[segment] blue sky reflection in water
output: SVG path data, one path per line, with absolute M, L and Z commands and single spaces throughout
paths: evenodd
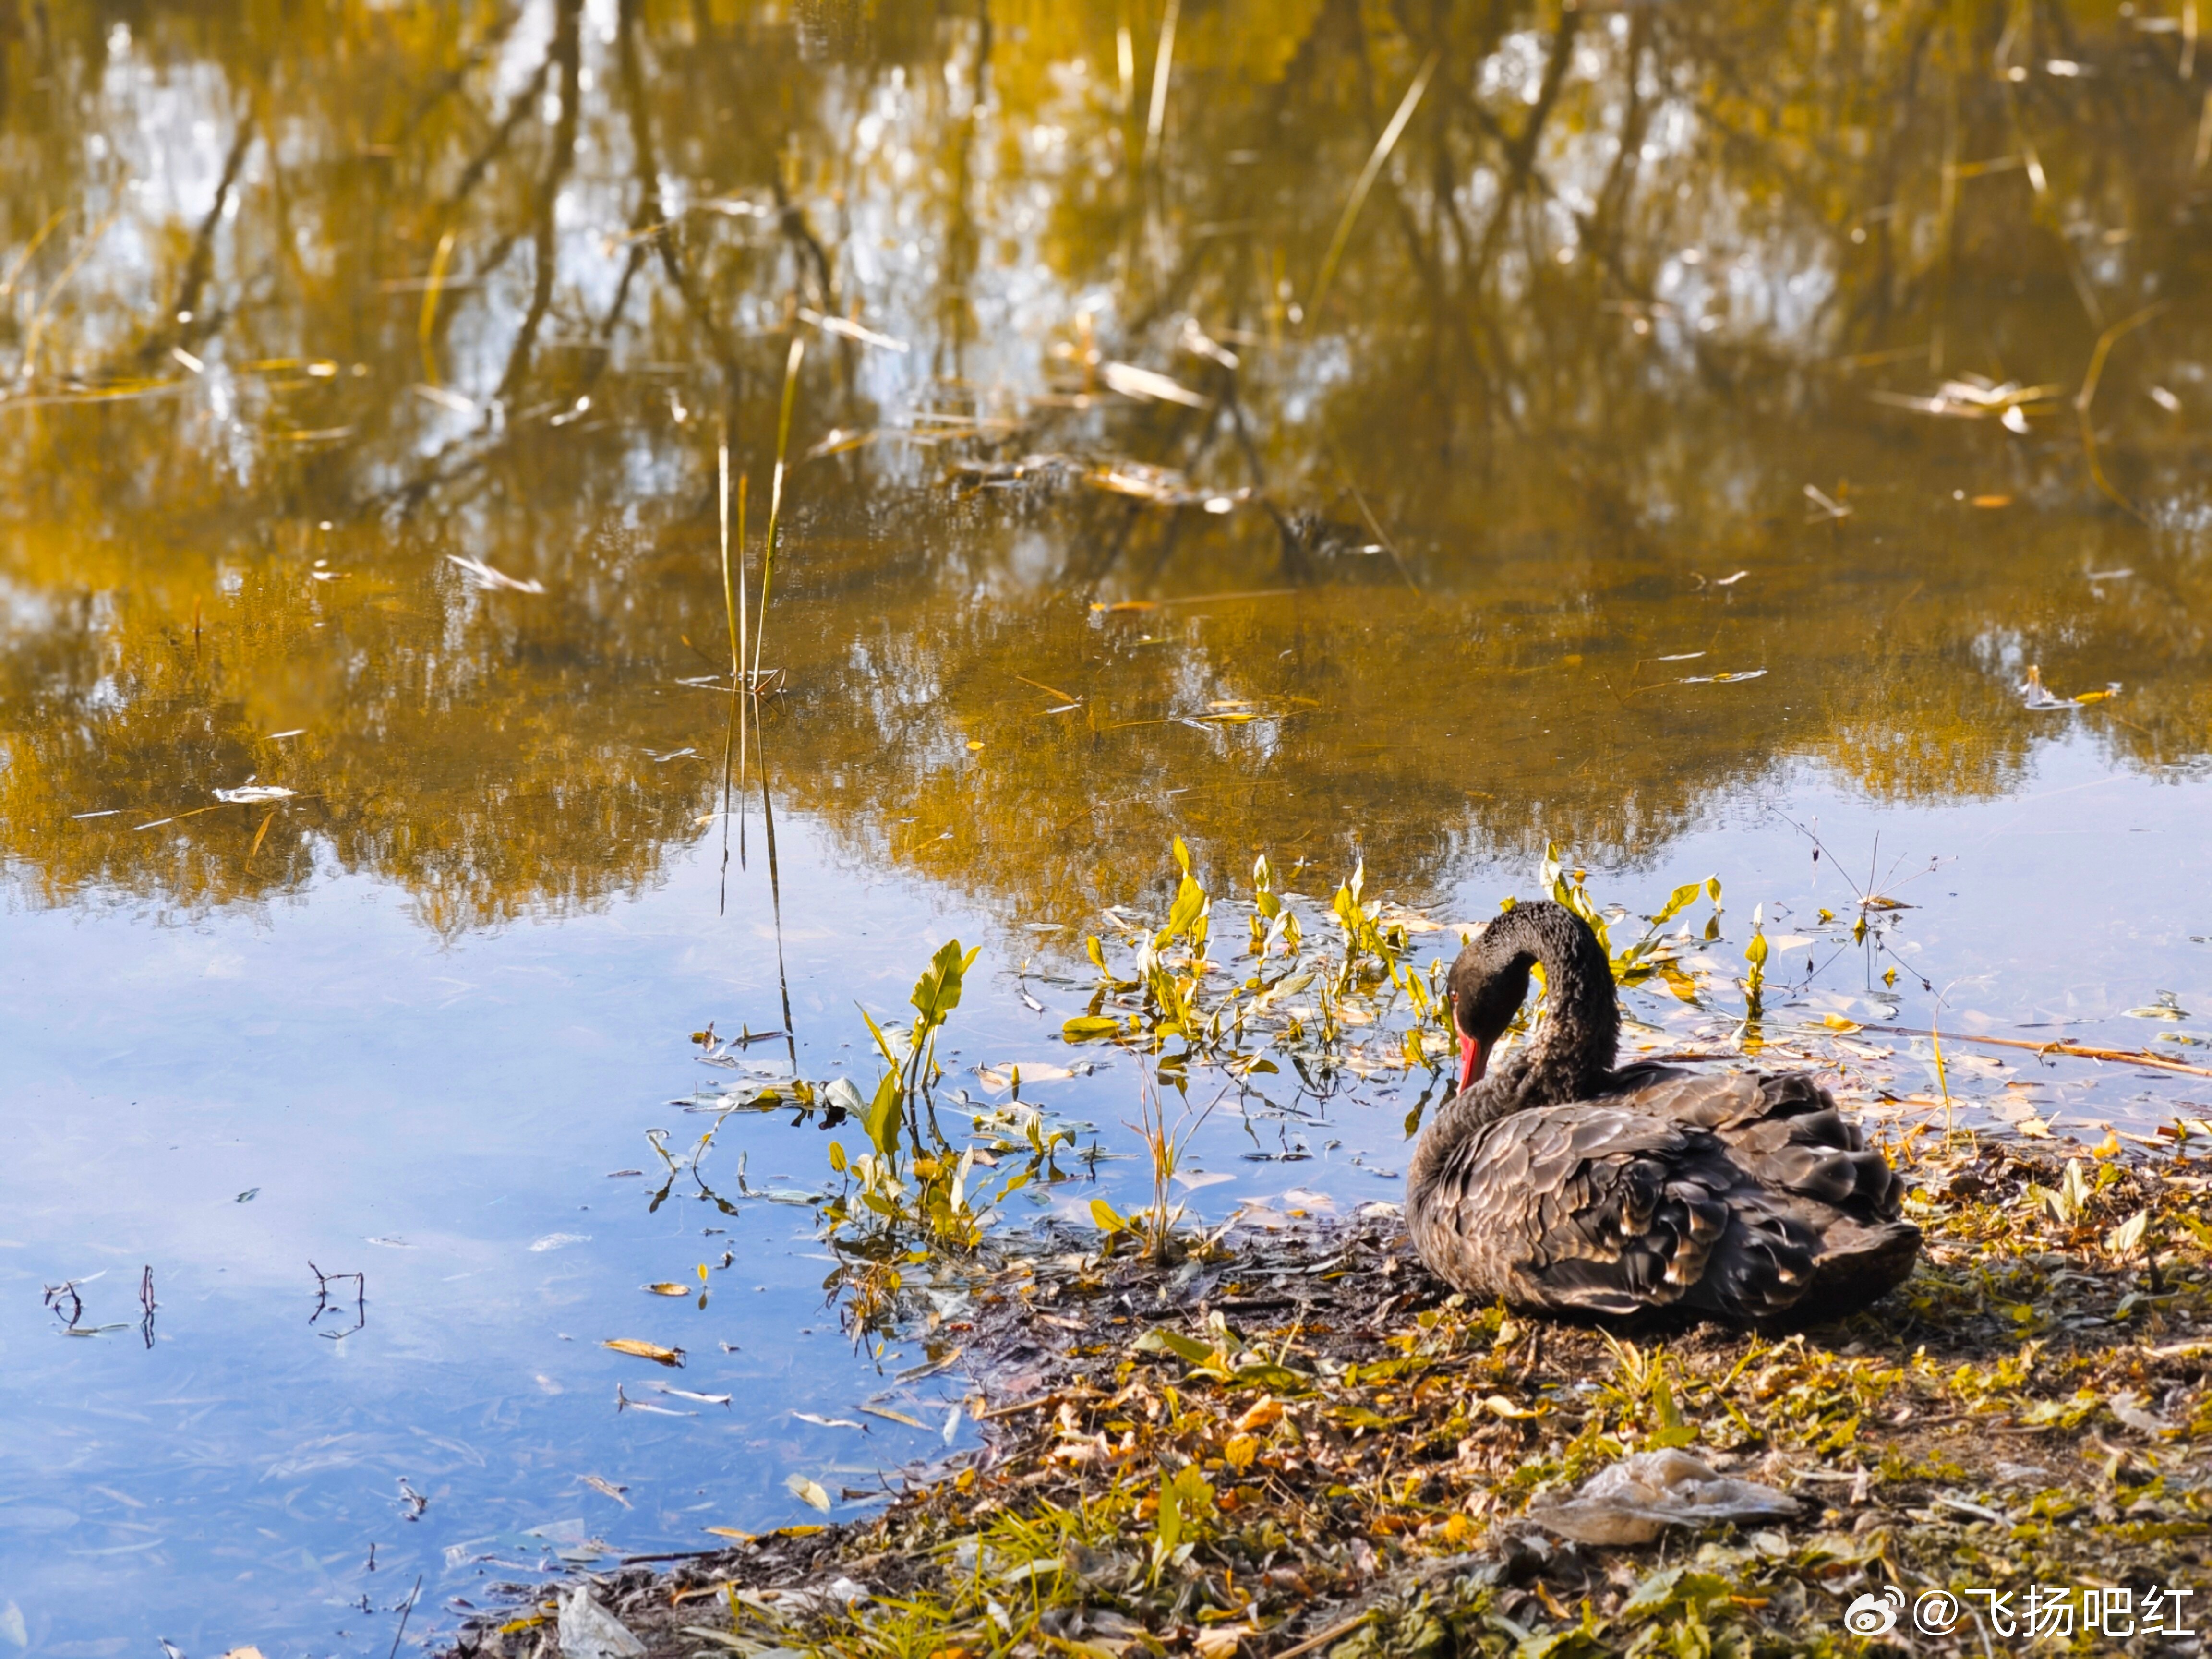
M 0 30 L 0 970 L 10 1154 L 0 1180 L 0 1634 L 40 1654 L 384 1651 L 418 1573 L 410 1644 L 565 1549 L 671 1550 L 814 1516 L 787 1478 L 857 1491 L 944 1441 L 960 1372 L 897 1379 L 958 1342 L 958 1304 L 873 1362 L 844 1337 L 805 1193 L 830 1182 L 821 1127 L 734 1115 L 700 1168 L 736 1215 L 654 1174 L 710 1121 L 678 1103 L 753 1074 L 702 1068 L 687 1035 L 783 1023 L 758 798 L 726 869 L 726 638 L 713 494 L 720 434 L 750 487 L 753 594 L 783 378 L 801 341 L 766 700 L 788 986 L 800 1074 L 876 1076 L 854 999 L 895 1015 L 930 951 L 953 934 L 986 951 L 947 1035 L 948 1090 L 994 1098 L 975 1065 L 1030 1064 L 1023 1092 L 1129 1152 L 1139 1060 L 1091 1044 L 1094 1073 L 1044 1081 L 1091 988 L 1079 946 L 1118 904 L 1161 913 L 1179 833 L 1224 902 L 1265 851 L 1316 935 L 1349 871 L 1440 923 L 1481 919 L 1559 842 L 1601 902 L 1648 912 L 1678 881 L 1720 875 L 1728 907 L 1699 1006 L 1634 994 L 1652 1048 L 1736 1041 L 1741 950 L 1756 906 L 1772 945 L 1765 1036 L 1783 1047 L 1831 1018 L 2212 1055 L 2207 447 L 2212 389 L 2200 66 L 2148 15 L 1911 8 L 1451 9 L 1418 39 L 1340 5 L 1188 8 L 1171 56 L 1155 14 L 1104 5 L 743 9 L 538 0 L 521 6 L 52 7 Z M 1208 1121 L 1188 1173 L 1197 1213 L 1391 1199 L 1425 1073 L 1361 1061 L 1318 1100 L 1279 1072 Z M 1946 1085 L 1972 1119 L 2095 1139 L 2205 1109 L 2201 1080 L 1950 1042 L 1861 1032 L 1869 1109 L 1912 1115 Z M 1016 1195 L 1011 1218 L 1132 1200 L 1142 1166 L 1111 1156 L 1082 1181 Z M 1851 877 L 1899 899 L 1875 958 L 1848 945 Z M 1425 94 L 1347 214 L 1391 111 L 1430 61 Z M 604 1349 L 617 1336 L 684 1347 L 681 1371 Z M 83 1299 L 77 1336 L 40 1299 L 70 1279 Z

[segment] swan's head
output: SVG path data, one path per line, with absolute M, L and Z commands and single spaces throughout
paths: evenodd
M 1528 991 L 1534 953 L 1508 935 L 1517 933 L 1500 917 L 1463 948 L 1450 971 L 1448 985 L 1462 1054 L 1457 1088 L 1462 1091 L 1485 1077 L 1492 1049 L 1518 1012 Z
M 1585 923 L 1565 907 L 1548 900 L 1522 903 L 1492 921 L 1461 951 L 1449 975 L 1448 985 L 1461 1046 L 1460 1090 L 1484 1078 L 1492 1049 L 1515 1018 L 1527 996 L 1533 969 L 1540 962 L 1546 965 L 1547 988 L 1571 1000 L 1586 987 L 1610 1010 L 1613 981 L 1604 951 Z M 1607 1024 L 1602 1034 L 1603 1065 L 1611 1065 L 1613 1028 Z

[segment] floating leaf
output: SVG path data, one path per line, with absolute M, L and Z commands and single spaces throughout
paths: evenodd
M 930 1426 L 908 1413 L 890 1408 L 863 1405 L 859 1409 L 866 1413 L 917 1429 L 929 1430 Z
M 1121 1021 L 1111 1017 L 1101 1015 L 1073 1017 L 1064 1023 L 1062 1031 L 1063 1039 L 1071 1042 L 1080 1042 L 1092 1038 L 1118 1034 L 1122 1029 Z
M 831 1501 L 827 1491 L 818 1483 L 803 1475 L 794 1473 L 787 1477 L 786 1482 L 787 1488 L 807 1504 L 825 1514 L 831 1509 Z
M 645 1285 L 642 1288 L 649 1293 L 665 1297 L 683 1297 L 690 1294 L 688 1287 L 680 1284 L 665 1281 Z
M 684 1352 L 636 1339 L 615 1339 L 604 1341 L 602 1346 L 616 1352 L 651 1360 L 658 1364 L 673 1368 L 682 1366 L 685 1362 Z
M 2166 1020 L 2178 1022 L 2190 1018 L 2188 1012 L 2179 1007 L 2176 995 L 2170 992 L 2160 992 L 2154 1004 L 2124 1010 L 2126 1017 Z

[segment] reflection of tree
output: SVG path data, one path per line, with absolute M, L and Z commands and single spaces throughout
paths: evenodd
M 33 318 L 45 341 L 0 433 L 7 845 L 50 894 L 91 881 L 199 904 L 295 885 L 319 849 L 407 883 L 440 927 L 471 926 L 635 885 L 708 800 L 714 739 L 684 687 L 720 626 L 700 506 L 712 416 L 726 411 L 739 462 L 761 469 L 794 307 L 849 308 L 915 352 L 810 351 L 801 440 L 926 410 L 936 449 L 881 441 L 799 473 L 793 602 L 771 629 L 793 684 L 775 734 L 796 803 L 837 823 L 853 848 L 1072 916 L 1179 826 L 1238 856 L 1264 844 L 1426 878 L 1472 851 L 1571 835 L 1588 852 L 1642 857 L 1729 790 L 1809 756 L 1885 798 L 1998 791 L 2021 775 L 2032 735 L 2008 692 L 2027 660 L 2069 691 L 2125 680 L 2130 696 L 2084 716 L 2119 754 L 2153 765 L 2203 756 L 2206 707 L 2158 666 L 2200 665 L 2201 430 L 2152 402 L 2150 364 L 2203 355 L 2191 167 L 2201 93 L 2176 76 L 2169 38 L 1995 3 L 1816 14 L 1770 1 L 1630 11 L 1233 1 L 1180 13 L 1167 129 L 1140 178 L 1156 22 L 1133 26 L 1133 101 L 1121 98 L 1116 6 L 805 10 L 805 27 L 675 0 L 623 0 L 604 40 L 578 0 L 514 6 L 135 13 L 127 56 L 88 9 L 1 9 L 0 199 L 0 367 L 12 381 Z M 2100 517 L 2066 412 L 2034 406 L 2027 434 L 1868 405 L 1869 389 L 1924 396 L 1948 373 L 2075 389 L 2096 335 L 2157 289 L 2179 303 L 2113 349 L 2094 414 L 2116 490 L 2176 526 L 2163 544 Z M 947 498 L 918 484 L 944 459 L 1005 461 L 1124 455 L 1263 502 L 1233 515 L 1033 481 Z M 1433 53 L 1435 78 L 1355 224 L 1322 315 L 1299 316 L 1348 191 L 1406 87 Z M 1091 620 L 1051 587 L 1271 588 L 1292 580 L 1322 599 Z M 254 775 L 298 779 L 308 800 L 137 831 L 72 815 L 127 803 L 136 823 Z M 1174 374 L 1206 407 L 1097 400 L 1100 363 L 1123 358 Z M 549 584 L 545 596 L 474 596 L 434 566 L 447 550 Z M 1759 685 L 1656 686 L 1649 659 L 1698 648 L 1706 668 L 1768 668 Z M 1833 531 L 1796 526 L 1798 490 L 1847 478 L 1854 517 Z M 173 204 L 125 186 L 151 144 L 189 158 Z M 1424 601 L 1364 554 L 1370 505 Z M 1187 314 L 1235 346 L 1235 369 L 1177 345 Z M 1079 692 L 1081 711 L 1041 716 L 1014 675 Z M 2018 499 L 2003 514 L 1952 504 L 1958 486 Z M 948 441 L 957 421 L 1004 416 L 993 436 Z M 1698 582 L 1747 566 L 1755 577 L 1725 597 Z M 2087 596 L 2089 565 L 2137 572 Z

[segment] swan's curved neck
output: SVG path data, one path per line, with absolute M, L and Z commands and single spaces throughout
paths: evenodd
M 1562 1097 L 1570 1100 L 1587 1097 L 1613 1072 L 1617 1055 L 1620 1026 L 1619 1006 L 1610 963 L 1595 940 L 1578 930 L 1571 940 L 1561 941 L 1548 927 L 1539 933 L 1534 956 L 1545 973 L 1546 1004 L 1534 1038 L 1520 1065 L 1525 1076 L 1541 1079 L 1566 1091 Z
M 1580 921 L 1556 903 L 1540 902 L 1517 907 L 1492 924 L 1482 942 L 1485 966 L 1516 1005 L 1525 993 L 1532 967 L 1541 966 L 1546 997 L 1532 1043 L 1504 1060 L 1487 1079 L 1463 1095 L 1462 1114 L 1473 1113 L 1468 1128 L 1530 1106 L 1571 1103 L 1598 1094 L 1613 1070 L 1619 1040 L 1620 1014 L 1611 965 L 1603 949 Z

